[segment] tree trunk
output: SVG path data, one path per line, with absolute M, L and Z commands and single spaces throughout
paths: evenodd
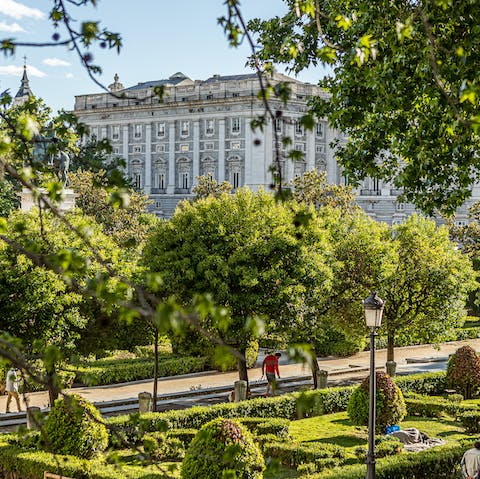
M 395 340 L 394 333 L 388 329 L 387 334 L 387 361 L 394 361 L 394 348 Z
M 47 386 L 49 398 L 49 402 L 50 408 L 52 408 L 56 399 L 58 399 L 59 393 L 58 387 L 57 387 L 55 378 L 56 372 L 55 363 L 52 366 L 46 369 L 47 382 Z
M 158 383 L 158 347 L 159 335 L 158 330 L 159 329 L 155 328 L 154 337 L 154 366 L 153 377 L 153 398 L 152 411 L 155 412 L 157 411 Z
M 313 389 L 317 389 L 318 387 L 318 376 L 317 372 L 320 370 L 317 359 L 317 354 L 315 350 L 315 347 L 312 346 L 313 355 L 312 359 L 311 370 L 313 382 Z
M 246 346 L 242 346 L 239 350 L 239 352 L 243 355 L 242 359 L 238 358 L 237 360 L 239 376 L 239 379 L 247 382 L 247 392 L 249 389 L 248 372 L 247 368 L 246 355 Z

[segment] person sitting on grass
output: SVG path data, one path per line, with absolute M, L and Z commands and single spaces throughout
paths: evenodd
M 279 358 L 281 357 L 281 353 L 276 353 L 275 355 L 271 354 L 267 355 L 264 360 L 262 364 L 262 378 L 266 373 L 267 384 L 265 396 L 267 397 L 271 388 L 272 396 L 276 395 L 275 394 L 276 388 L 276 380 L 275 373 L 280 379 L 279 366 Z

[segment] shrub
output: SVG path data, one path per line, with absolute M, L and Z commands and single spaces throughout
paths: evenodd
M 241 423 L 248 428 L 249 431 L 256 436 L 261 435 L 273 434 L 278 437 L 287 437 L 289 433 L 289 429 L 290 421 L 286 419 L 276 418 L 267 419 L 265 418 L 253 418 L 249 417 L 240 419 Z
M 99 412 L 91 403 L 80 397 L 75 395 L 68 395 L 61 399 L 57 399 L 47 418 L 43 430 L 45 434 L 45 448 L 59 454 L 68 454 L 84 458 L 89 458 L 102 451 L 106 448 L 108 440 L 108 434 Z
M 480 358 L 474 349 L 467 345 L 458 349 L 455 354 L 450 357 L 447 367 L 447 384 L 461 392 L 465 399 L 470 399 L 480 386 Z
M 315 464 L 315 471 L 320 471 L 326 468 L 337 467 L 344 463 L 346 455 L 343 447 L 331 444 L 321 443 L 300 443 L 280 441 L 276 441 L 263 443 L 263 449 L 264 457 L 278 459 L 284 466 L 295 469 L 302 464 Z
M 405 400 L 407 408 L 408 414 L 413 416 L 428 417 L 440 417 L 444 414 L 455 416 L 463 412 L 478 408 L 475 406 L 465 405 L 440 397 L 418 396 L 412 397 L 407 397 Z
M 392 379 L 388 375 L 378 370 L 376 373 L 376 428 L 377 432 L 383 432 L 387 426 L 399 423 L 406 416 L 406 407 L 402 392 Z M 357 425 L 368 425 L 369 399 L 369 377 L 366 377 L 353 393 L 348 403 L 347 412 L 353 423 Z
M 144 452 L 152 459 L 158 461 L 178 461 L 184 458 L 185 454 L 185 448 L 183 442 L 177 437 L 169 437 L 164 433 L 155 432 L 155 433 L 144 434 L 143 441 Z
M 466 411 L 459 414 L 458 418 L 467 433 L 476 433 L 474 434 L 480 433 L 480 411 Z
M 248 430 L 237 421 L 219 418 L 203 426 L 190 445 L 183 461 L 181 475 L 182 479 L 217 479 L 222 477 L 223 471 L 234 470 L 238 479 L 262 479 L 265 466 L 264 459 L 258 446 L 254 443 L 251 435 Z
M 400 454 L 379 459 L 376 463 L 376 478 L 381 479 L 404 478 L 427 479 L 450 479 L 455 476 L 455 472 L 465 450 L 464 446 L 456 444 L 450 445 L 440 446 L 413 454 Z M 358 464 L 337 469 L 309 475 L 301 479 L 365 479 L 365 464 Z
M 228 418 L 242 418 L 246 417 L 295 419 L 302 417 L 311 417 L 345 410 L 354 387 L 337 387 L 318 390 L 287 394 L 277 397 L 253 399 L 236 403 L 224 403 L 206 407 L 194 407 L 184 410 L 174 410 L 161 413 L 146 413 L 141 415 L 135 414 L 110 418 L 106 421 L 110 429 L 115 430 L 115 434 L 110 434 L 110 445 L 114 447 L 121 447 L 117 436 L 134 443 L 140 439 L 143 433 L 147 432 L 162 431 L 169 429 L 199 428 L 208 422 L 219 417 Z
M 439 395 L 443 393 L 447 387 L 446 376 L 446 372 L 434 372 L 432 373 L 424 373 L 399 377 L 395 377 L 394 381 L 400 388 L 404 394 L 411 393 L 416 393 L 428 395 Z
M 397 438 L 393 436 L 387 435 L 380 436 L 375 436 L 375 454 L 376 458 L 380 458 L 394 455 L 402 453 L 403 448 L 403 443 Z M 363 446 L 360 446 L 355 449 L 355 454 L 360 461 L 364 462 L 367 455 L 367 448 Z
M 175 438 L 180 440 L 184 447 L 186 449 L 190 444 L 194 438 L 198 431 L 197 429 L 189 428 L 187 429 L 176 429 L 168 430 L 166 434 L 168 438 Z
M 144 379 L 149 379 L 153 377 L 154 363 L 152 359 L 135 358 L 120 361 L 102 360 L 80 366 L 76 369 L 75 381 L 78 383 L 87 384 L 91 386 L 120 383 Z M 191 357 L 171 358 L 166 358 L 160 359 L 158 363 L 158 376 L 163 377 L 190 373 L 204 370 L 206 362 L 206 358 L 198 357 Z

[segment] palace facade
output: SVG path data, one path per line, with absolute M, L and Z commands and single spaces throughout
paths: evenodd
M 249 122 L 265 114 L 264 105 L 259 98 L 260 84 L 256 74 L 223 76 L 215 75 L 205 80 L 193 80 L 179 72 L 166 79 L 141 83 L 125 88 L 120 82 L 117 74 L 109 88 L 114 95 L 107 93 L 80 95 L 75 97 L 74 114 L 89 127 L 90 135 L 99 139 L 109 138 L 113 148 L 113 155 L 123 157 L 126 162 L 126 173 L 138 187 L 153 199 L 152 211 L 160 217 L 170 218 L 179 200 L 191 197 L 197 175 L 210 175 L 219 182 L 227 180 L 236 188 L 246 186 L 255 191 L 261 187 L 268 189 L 272 181 L 271 167 L 275 150 L 275 131 L 292 139 L 291 145 L 281 147 L 282 158 L 288 158 L 288 150 L 295 149 L 304 153 L 301 161 L 283 160 L 282 173 L 286 182 L 312 168 L 325 172 L 330 183 L 341 184 L 345 181 L 330 144 L 334 139 L 343 137 L 323 120 L 317 122 L 313 131 L 305 130 L 298 119 L 307 111 L 307 100 L 313 96 L 327 96 L 319 87 L 276 73 L 271 83 L 287 82 L 291 91 L 290 101 L 285 106 L 277 100 L 270 101 L 272 108 L 282 112 L 274 129 L 271 121 L 267 121 L 262 129 L 252 130 Z M 358 203 L 371 217 L 392 224 L 401 222 L 414 211 L 414 206 L 397 201 L 400 191 L 375 179 L 366 179 L 358 190 Z M 457 224 L 463 224 L 467 218 L 467 208 L 474 198 L 457 215 Z M 164 91 L 162 102 L 156 94 L 159 87 Z

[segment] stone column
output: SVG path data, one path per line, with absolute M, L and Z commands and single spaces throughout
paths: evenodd
M 219 134 L 218 139 L 219 137 L 218 164 L 218 182 L 220 183 L 225 180 L 225 119 L 219 119 Z
M 152 397 L 151 393 L 147 392 L 142 392 L 138 394 L 139 404 L 139 413 L 151 412 L 152 408 Z
M 126 165 L 124 173 L 126 177 L 129 173 L 128 169 L 129 147 L 129 126 L 128 124 L 123 126 L 123 133 L 122 142 L 123 155 L 122 155 L 125 160 Z
M 327 387 L 328 379 L 328 371 L 324 370 L 318 370 L 317 372 L 316 370 L 317 378 L 317 389 L 323 389 Z
M 39 430 L 40 428 L 40 424 L 42 419 L 42 415 L 40 407 L 34 406 L 30 406 L 32 407 L 27 407 L 26 411 L 27 427 L 28 430 Z
M 305 154 L 306 162 L 306 167 L 307 171 L 315 169 L 315 153 L 316 155 L 315 146 L 315 131 L 306 130 L 306 150 Z
M 197 183 L 196 177 L 200 176 L 200 156 L 199 152 L 200 146 L 200 129 L 199 120 L 195 120 L 193 123 L 193 171 L 192 186 L 195 186 Z
M 234 382 L 234 402 L 238 402 L 241 401 L 246 400 L 247 384 L 247 382 L 243 380 L 239 380 Z
M 152 172 L 151 159 L 152 161 L 151 154 L 152 156 L 151 148 L 152 144 L 151 143 L 151 132 L 152 128 L 150 123 L 146 125 L 145 140 L 145 175 L 144 192 L 146 195 L 150 195 L 152 184 Z
M 169 125 L 169 146 L 168 159 L 169 157 L 168 164 L 168 177 L 167 194 L 173 194 L 175 189 L 175 180 L 176 182 L 175 175 L 175 123 L 173 120 Z

